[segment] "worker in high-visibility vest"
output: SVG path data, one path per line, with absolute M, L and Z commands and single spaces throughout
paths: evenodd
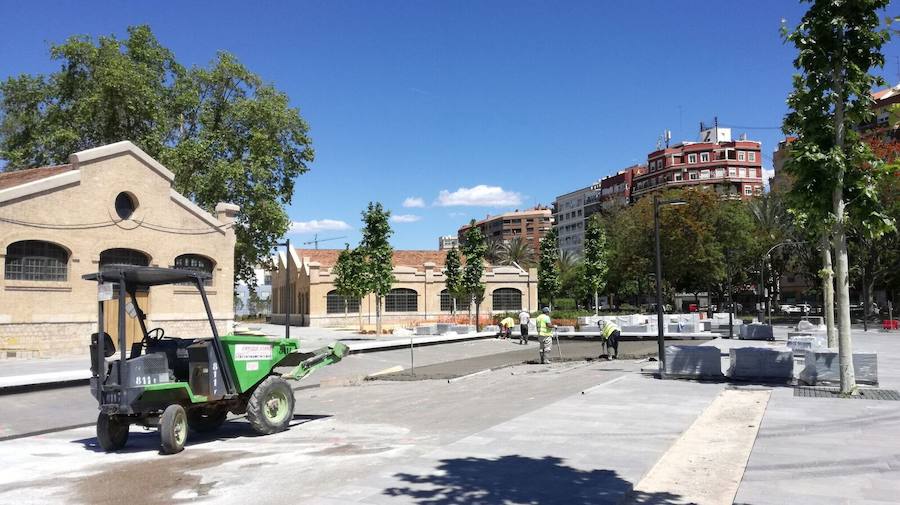
M 506 317 L 500 321 L 500 331 L 499 338 L 503 339 L 507 338 L 511 336 L 511 327 L 515 324 L 515 320 L 511 317 Z
M 552 347 L 553 329 L 552 321 L 550 317 L 550 308 L 544 307 L 541 314 L 535 320 L 538 333 L 538 339 L 540 346 L 539 350 L 540 356 L 540 363 L 545 364 L 550 364 L 550 352 Z
M 601 337 L 606 345 L 607 349 L 607 357 L 610 359 L 617 359 L 618 351 L 618 343 L 620 336 L 620 328 L 614 323 L 610 321 L 605 321 L 601 331 Z M 612 348 L 612 353 L 610 356 L 609 349 Z

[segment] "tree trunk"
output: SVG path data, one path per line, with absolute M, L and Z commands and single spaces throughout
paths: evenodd
M 833 242 L 835 251 L 836 293 L 838 305 L 839 364 L 842 394 L 851 394 L 856 392 L 855 374 L 852 359 L 852 350 L 849 289 L 849 263 L 845 224 L 845 203 L 843 199 L 843 188 L 845 169 L 842 161 L 839 166 L 832 198 L 833 211 L 835 220 Z M 836 56 L 836 62 L 833 74 L 833 85 L 835 101 L 834 125 L 835 129 L 835 146 L 842 152 L 844 148 L 844 103 L 842 53 Z M 839 47 L 843 42 L 842 35 L 839 39 Z
M 382 333 L 381 305 L 381 299 L 382 299 L 381 295 L 376 295 L 376 336 L 379 337 Z
M 599 300 L 598 291 L 594 290 L 594 297 L 595 315 L 599 315 Z
M 821 245 L 823 264 L 822 288 L 824 300 L 823 305 L 823 310 L 827 333 L 827 344 L 829 348 L 837 348 L 837 339 L 835 325 L 834 296 L 834 274 L 832 262 L 831 247 L 826 233 L 821 240 Z
M 473 296 L 473 301 L 475 304 L 475 320 L 476 332 L 480 331 L 480 323 L 479 319 L 480 315 L 480 303 Z

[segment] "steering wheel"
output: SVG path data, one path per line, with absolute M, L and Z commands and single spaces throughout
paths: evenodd
M 159 327 L 149 330 L 147 333 L 146 339 L 151 340 L 159 340 L 165 337 L 165 333 L 163 328 Z

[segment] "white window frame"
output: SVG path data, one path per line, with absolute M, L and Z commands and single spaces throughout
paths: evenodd
M 702 152 L 704 153 L 700 153 L 700 161 L 701 163 L 705 163 L 709 162 L 709 153 L 707 152 Z
M 756 160 L 756 153 L 752 151 L 748 152 L 748 160 L 751 162 L 755 162 Z
M 746 170 L 746 168 L 744 167 L 739 167 L 738 170 L 738 177 L 743 178 L 747 177 Z
M 700 179 L 709 179 L 710 177 L 710 172 L 708 169 L 704 169 L 700 171 Z
M 744 187 L 744 194 L 748 196 L 752 196 L 753 194 L 753 190 L 752 186 L 746 185 Z
M 725 175 L 725 169 L 720 167 L 715 169 L 715 177 L 718 178 L 723 178 Z
M 690 153 L 692 154 L 688 154 L 688 163 L 691 164 L 695 164 L 697 161 L 697 157 L 696 153 Z
M 737 173 L 737 171 L 736 167 L 729 167 L 728 170 L 729 177 L 736 177 Z
M 738 151 L 738 161 L 745 161 L 746 157 L 745 155 L 745 151 Z
M 689 174 L 689 180 L 697 180 L 699 179 L 699 175 L 697 171 L 691 171 Z
M 677 181 L 682 181 L 683 179 L 683 174 L 679 172 L 676 172 L 674 175 L 674 180 Z

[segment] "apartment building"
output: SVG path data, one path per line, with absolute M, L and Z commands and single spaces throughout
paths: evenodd
M 531 209 L 509 212 L 494 216 L 489 216 L 474 223 L 482 232 L 487 240 L 495 240 L 507 242 L 515 238 L 519 238 L 528 241 L 537 254 L 540 250 L 540 241 L 550 229 L 552 224 L 552 209 L 539 205 Z M 465 244 L 465 234 L 474 225 L 467 224 L 460 227 L 458 231 L 458 238 L 460 245 Z

